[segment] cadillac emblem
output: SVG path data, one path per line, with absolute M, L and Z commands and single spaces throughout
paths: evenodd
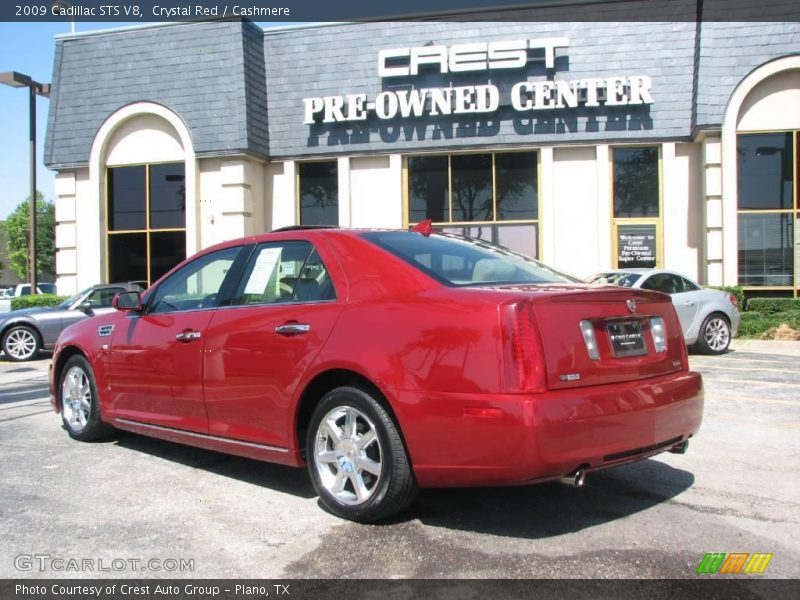
M 636 311 L 637 306 L 636 301 L 635 299 L 628 299 L 626 302 L 627 307 L 631 313 L 635 313 Z

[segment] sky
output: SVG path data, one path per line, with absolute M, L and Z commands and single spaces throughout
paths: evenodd
M 26 88 L 16 88 L 0 85 L 0 220 L 5 220 L 14 209 L 29 196 L 29 96 Z M 54 35 L 70 32 L 70 23 L 15 23 L 1 22 L 0 27 L 0 72 L 15 71 L 29 76 L 41 83 L 51 83 L 55 42 Z M 43 165 L 43 155 L 49 100 L 37 97 L 37 189 L 49 200 L 54 200 L 54 184 L 55 174 Z M 75 23 L 76 32 L 126 26 L 134 23 Z M 289 24 L 285 23 L 258 23 L 263 27 Z

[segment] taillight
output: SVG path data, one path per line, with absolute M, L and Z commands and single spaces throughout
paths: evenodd
M 737 298 L 734 294 L 730 294 L 729 293 L 728 298 L 731 304 L 736 308 L 738 308 L 738 302 Z
M 667 340 L 664 319 L 661 317 L 650 317 L 650 328 L 655 351 L 658 353 L 665 352 L 667 348 Z
M 544 355 L 537 326 L 534 319 L 532 306 L 529 302 L 521 301 L 506 305 L 502 307 L 505 376 L 504 381 L 506 391 L 513 392 L 539 393 L 546 390 Z

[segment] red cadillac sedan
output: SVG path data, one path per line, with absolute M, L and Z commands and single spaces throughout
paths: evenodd
M 216 245 L 184 261 L 142 294 L 127 291 L 115 297 L 116 312 L 77 323 L 64 331 L 58 341 L 51 369 L 51 398 L 70 437 L 91 441 L 119 429 L 242 456 L 299 467 L 306 465 L 323 507 L 338 516 L 364 522 L 385 518 L 410 506 L 419 487 L 520 485 L 558 479 L 580 487 L 587 473 L 643 459 L 664 451 L 683 452 L 701 424 L 703 403 L 702 376 L 690 371 L 678 318 L 668 296 L 648 290 L 586 286 L 534 260 L 483 241 L 436 233 L 423 226 L 411 231 L 292 228 Z

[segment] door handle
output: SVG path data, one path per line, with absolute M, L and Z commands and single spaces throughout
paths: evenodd
M 176 335 L 176 340 L 180 342 L 187 343 L 201 338 L 201 331 L 194 331 L 188 330 L 180 333 Z
M 694 306 L 696 302 L 694 301 L 687 301 L 683 303 L 685 304 L 683 305 L 688 306 Z
M 280 335 L 287 336 L 291 336 L 308 333 L 312 327 L 309 324 L 297 323 L 286 323 L 275 328 L 275 332 Z

